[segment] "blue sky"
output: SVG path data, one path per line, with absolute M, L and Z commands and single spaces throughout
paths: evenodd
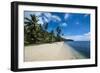
M 47 22 L 49 26 L 47 31 L 50 32 L 53 30 L 55 30 L 57 26 L 60 26 L 62 31 L 62 34 L 65 34 L 61 37 L 68 39 L 72 39 L 78 41 L 86 41 L 90 40 L 90 14 L 75 13 L 63 13 L 59 12 L 61 13 L 55 12 L 39 12 L 25 11 L 24 13 L 24 17 L 26 17 L 30 18 L 30 14 L 33 14 L 37 16 L 39 20 L 38 23 L 40 23 L 42 25 L 46 22 Z

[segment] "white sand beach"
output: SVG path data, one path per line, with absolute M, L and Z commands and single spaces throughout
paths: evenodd
M 76 51 L 71 47 L 67 44 L 66 46 L 64 42 L 54 42 L 56 43 L 51 43 L 38 45 L 34 46 L 25 46 L 24 53 L 24 60 L 25 62 L 34 61 L 48 61 L 53 60 L 51 61 L 60 60 L 66 60 L 79 59 L 86 58 L 80 54 L 80 53 Z

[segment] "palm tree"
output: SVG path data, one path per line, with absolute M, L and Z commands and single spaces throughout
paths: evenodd
M 48 28 L 48 23 L 45 22 L 43 25 L 43 30 L 45 30 L 45 32 Z
M 61 28 L 58 26 L 56 29 L 57 35 L 59 35 L 60 37 L 61 32 Z
M 54 32 L 54 30 L 52 30 L 51 33 L 51 42 L 55 41 Z
M 61 29 L 59 25 L 56 29 L 57 36 L 57 40 L 60 41 L 61 37 L 60 34 L 61 36 Z
M 31 18 L 29 18 L 25 17 L 25 21 L 24 24 L 25 22 L 24 30 L 25 28 L 24 32 L 25 31 L 24 35 L 26 35 L 24 36 L 28 38 L 26 39 L 24 40 L 26 40 L 30 43 L 36 43 L 37 39 L 38 40 L 37 36 L 37 32 L 40 28 L 39 29 L 39 25 L 37 25 L 38 23 L 37 24 L 38 20 L 37 17 L 34 15 L 30 15 Z
M 24 29 L 24 43 L 27 44 L 31 44 L 44 43 L 49 42 L 60 41 L 61 39 L 60 34 L 61 36 L 61 29 L 59 25 L 56 29 L 56 32 L 57 36 L 55 36 L 54 31 L 53 29 L 51 32 L 52 33 L 47 32 L 48 27 L 48 23 L 46 22 L 42 25 L 38 23 L 39 20 L 37 19 L 39 18 L 34 15 L 30 15 L 30 18 L 26 17 L 25 16 L 24 24 L 25 22 Z

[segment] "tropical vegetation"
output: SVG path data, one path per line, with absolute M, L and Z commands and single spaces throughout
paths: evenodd
M 24 20 L 24 43 L 25 45 L 34 44 L 50 43 L 54 42 L 63 41 L 63 38 L 60 36 L 63 35 L 61 31 L 61 27 L 59 26 L 54 30 L 53 30 L 50 32 L 47 31 L 48 27 L 48 23 L 46 22 L 42 25 L 38 23 L 39 20 L 37 16 L 31 14 L 30 17 L 32 18 L 29 18 L 25 17 Z

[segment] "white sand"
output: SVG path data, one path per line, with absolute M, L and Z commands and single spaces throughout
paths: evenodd
M 24 61 L 43 61 L 58 60 L 65 60 L 76 59 L 80 59 L 85 57 L 80 54 L 67 44 L 66 46 L 64 43 L 65 42 L 57 42 L 55 43 L 49 44 L 45 44 L 33 46 L 28 46 L 26 47 L 25 45 L 24 57 Z

